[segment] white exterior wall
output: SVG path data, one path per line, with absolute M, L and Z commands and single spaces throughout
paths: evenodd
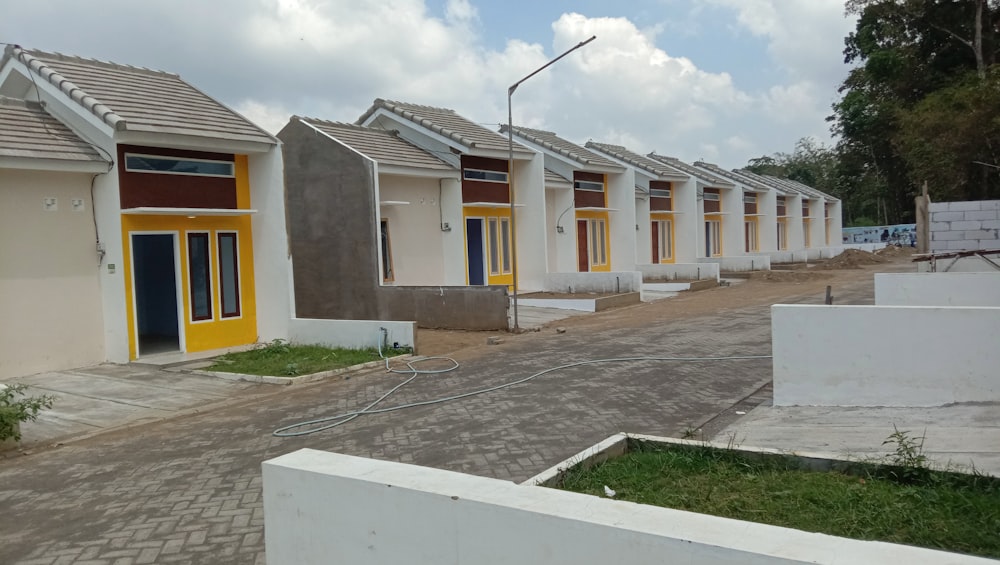
M 393 201 L 410 203 L 405 205 L 390 205 L 380 206 L 380 219 L 387 219 L 395 281 L 384 284 L 399 286 L 425 286 L 445 285 L 445 264 L 442 233 L 440 229 L 441 212 L 438 179 L 432 178 L 408 177 L 382 174 L 379 179 L 379 197 L 382 202 Z M 452 229 L 461 234 L 461 222 Z M 460 254 L 458 259 L 462 260 L 464 255 Z
M 774 405 L 863 406 L 937 406 L 958 402 L 1000 402 L 1000 348 L 996 347 L 996 336 L 1000 334 L 1000 308 L 870 306 L 774 305 L 772 309 L 772 332 Z
M 386 341 L 389 345 L 396 343 L 404 347 L 416 347 L 417 331 L 416 322 L 394 321 L 342 320 L 307 319 L 292 318 L 289 323 L 289 331 L 287 335 L 290 342 L 300 344 L 320 345 L 352 349 L 361 349 L 371 347 L 378 347 L 382 334 L 381 329 L 386 329 L 388 333 Z
M 777 251 L 777 193 L 773 190 L 769 190 L 764 192 L 757 192 L 757 209 L 760 216 L 758 216 L 758 237 L 759 251 L 765 253 Z
M 635 177 L 632 169 L 627 169 L 622 173 L 607 174 L 608 207 L 614 209 L 609 213 L 610 229 L 611 271 L 634 271 L 636 263 L 636 224 Z
M 843 242 L 843 205 L 841 201 L 830 202 L 831 213 L 830 211 L 831 223 L 830 231 L 831 235 L 829 246 L 840 246 Z
M 636 174 L 636 183 L 644 188 L 648 193 L 642 194 L 635 189 L 635 217 L 636 235 L 635 260 L 637 265 L 643 265 L 653 263 L 652 250 L 650 204 L 648 192 L 649 178 Z M 673 232 L 677 233 L 676 222 Z
M 549 235 L 546 225 L 546 199 L 544 185 L 544 167 L 542 154 L 537 153 L 529 160 L 515 160 L 514 165 L 513 183 L 515 198 L 515 226 L 517 242 L 517 255 L 518 287 L 525 290 L 542 288 L 544 274 L 547 272 L 547 239 Z
M 674 182 L 673 187 L 673 201 L 675 228 L 675 262 L 680 263 L 693 263 L 697 257 L 702 256 L 704 249 L 704 231 L 703 218 L 701 214 L 702 204 L 697 198 L 696 180 L 690 179 L 684 182 Z
M 554 268 L 549 272 L 577 272 L 577 256 L 576 221 L 574 207 L 574 193 L 572 187 L 565 189 L 547 189 L 546 192 L 552 196 L 554 222 L 549 229 L 555 252 L 555 256 L 549 259 Z M 563 229 L 562 233 L 558 233 L 559 226 Z
M 258 210 L 251 218 L 254 258 L 254 282 L 256 290 L 256 308 L 258 339 L 264 342 L 284 338 L 288 335 L 288 326 L 294 307 L 291 260 L 284 209 L 284 183 L 281 147 L 276 145 L 272 150 L 262 154 L 249 154 L 248 159 L 248 171 L 251 195 L 251 208 Z M 124 304 L 124 296 L 119 300 Z
M 929 208 L 931 237 L 930 252 L 940 252 L 984 249 L 989 250 L 1000 249 L 1000 200 L 987 201 L 951 202 L 931 203 Z
M 825 212 L 824 207 L 825 201 L 820 199 L 814 199 L 809 201 L 809 205 L 811 221 L 810 224 L 811 243 L 810 247 L 817 247 L 815 248 L 827 247 L 825 227 Z M 834 237 L 834 244 L 841 244 L 839 231 Z
M 745 248 L 744 221 L 744 207 L 742 190 L 737 189 L 721 189 L 722 207 L 721 205 L 723 228 L 723 256 L 733 257 L 746 255 Z
M 335 563 L 358 565 L 482 565 L 521 564 L 574 565 L 593 563 L 735 565 L 786 565 L 802 563 L 906 563 L 910 565 L 995 563 L 987 559 L 878 542 L 868 542 L 633 503 L 417 466 L 303 449 L 262 463 L 266 557 L 268 565 L 315 565 Z
M 875 304 L 879 306 L 948 306 L 971 307 L 1000 307 L 1000 272 L 986 273 L 952 273 L 875 273 Z
M 800 250 L 805 248 L 801 209 L 802 207 L 802 197 L 799 195 L 786 195 L 786 218 L 787 236 L 788 240 L 787 245 L 787 250 Z
M 696 208 L 695 236 L 696 246 L 695 250 L 696 256 L 696 260 L 700 261 L 707 258 L 706 253 L 705 215 L 704 210 L 704 200 L 697 197 L 696 204 Z
M 444 264 L 444 286 L 466 286 L 467 269 L 466 260 L 466 243 L 464 239 L 464 220 L 462 204 L 461 181 L 457 178 L 439 179 L 441 210 L 441 223 L 447 225 L 450 230 L 441 232 L 443 260 Z
M 104 361 L 103 316 L 100 304 L 99 268 L 90 191 L 91 174 L 0 169 L 0 379 L 47 371 L 92 365 Z M 48 212 L 42 208 L 45 197 L 57 198 L 57 210 Z M 75 212 L 70 204 L 73 199 L 83 199 L 84 209 Z

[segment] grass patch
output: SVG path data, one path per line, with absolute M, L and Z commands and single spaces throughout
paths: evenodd
M 581 465 L 569 470 L 557 488 L 601 496 L 606 485 L 615 490 L 617 499 L 864 540 L 878 540 L 996 558 L 1000 556 L 1000 479 L 976 474 L 970 475 L 895 465 L 857 464 L 839 471 L 819 472 L 802 469 L 793 457 L 757 457 L 707 447 L 664 446 L 630 440 L 630 452 L 584 470 Z
M 266 376 L 290 377 L 309 374 L 348 367 L 381 359 L 377 348 L 355 349 L 333 348 L 316 345 L 293 345 L 278 339 L 269 344 L 260 346 L 248 351 L 226 354 L 217 358 L 214 364 L 204 369 L 210 371 L 225 372 Z M 390 357 L 410 353 L 410 348 L 390 349 L 383 349 L 383 355 Z

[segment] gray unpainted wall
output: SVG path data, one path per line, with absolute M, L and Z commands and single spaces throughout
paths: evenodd
M 397 287 L 381 285 L 377 251 L 375 172 L 373 162 L 293 118 L 277 135 L 283 144 L 286 210 L 293 267 L 296 316 L 302 318 L 362 320 L 411 320 L 426 328 L 486 330 L 507 329 L 507 287 Z

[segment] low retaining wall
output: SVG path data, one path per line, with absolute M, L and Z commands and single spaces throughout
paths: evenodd
M 842 246 L 838 246 L 836 247 L 815 247 L 806 249 L 808 260 L 812 261 L 832 258 L 842 253 L 846 247 Z
M 289 324 L 289 342 L 303 344 L 312 344 L 355 349 L 377 347 L 382 334 L 381 327 L 388 331 L 387 343 L 391 345 L 397 343 L 402 347 L 412 347 L 416 351 L 417 341 L 417 326 L 416 322 L 348 320 L 333 320 L 292 318 Z
M 951 273 L 875 273 L 875 304 L 879 306 L 957 306 L 980 307 L 1000 307 L 1000 271 L 989 273 Z
M 641 303 L 641 292 L 630 292 L 621 294 L 591 298 L 518 298 L 519 306 L 527 306 L 591 312 L 597 312 L 613 308 Z
M 719 280 L 719 265 L 715 263 L 676 263 L 674 264 L 651 264 L 637 265 L 637 269 L 641 272 L 643 280 L 655 281 L 664 280 L 704 280 L 708 279 Z
M 595 272 L 573 273 L 550 273 L 545 275 L 544 282 L 544 291 L 562 293 L 612 293 L 619 294 L 623 293 L 640 292 L 642 283 L 642 274 L 636 270 L 626 272 Z
M 957 402 L 1000 401 L 1000 349 L 996 345 L 996 336 L 1000 334 L 1000 308 L 873 306 L 776 305 L 772 307 L 773 392 L 774 406 L 808 405 L 827 406 L 936 406 Z
M 868 542 L 602 498 L 541 487 L 518 485 L 508 481 L 398 463 L 304 449 L 267 461 L 262 464 L 266 555 L 268 565 L 305 565 L 335 563 L 358 565 L 433 565 L 535 563 L 551 565 L 578 565 L 582 563 L 626 563 L 633 565 L 672 563 L 774 565 L 825 563 L 989 564 L 991 560 L 879 542 Z
M 740 272 L 761 271 L 770 270 L 771 266 L 771 262 L 770 257 L 762 255 L 748 255 L 746 256 L 699 258 L 699 263 L 708 264 L 717 264 L 721 272 Z
M 784 251 L 780 251 L 760 252 L 759 255 L 764 255 L 770 257 L 771 261 L 771 264 L 790 263 L 802 263 L 808 260 L 807 250 L 801 249 L 802 250 Z
M 403 286 L 399 287 L 385 286 L 380 289 L 379 319 L 415 320 L 419 327 L 428 328 L 474 330 L 496 330 L 507 329 L 508 291 L 506 286 L 432 287 Z

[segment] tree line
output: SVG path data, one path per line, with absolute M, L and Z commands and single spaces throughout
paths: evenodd
M 833 148 L 808 139 L 800 140 L 792 153 L 779 153 L 750 160 L 748 168 L 757 172 L 795 179 L 843 199 L 846 226 L 914 222 L 913 197 L 920 193 L 925 182 L 933 201 L 1000 199 L 1000 65 L 996 64 L 1000 43 L 1000 0 L 846 0 L 846 13 L 858 16 L 857 26 L 845 39 L 844 62 L 854 65 L 839 88 L 841 96 L 828 120 L 837 141 Z

